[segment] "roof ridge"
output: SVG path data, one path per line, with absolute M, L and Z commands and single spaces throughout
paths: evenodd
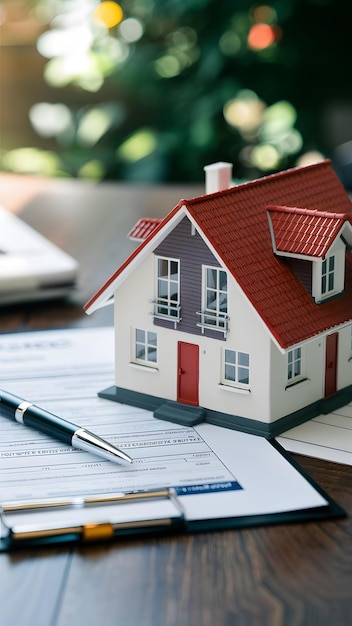
M 322 211 L 318 209 L 312 209 L 300 207 L 291 207 L 283 205 L 268 205 L 267 208 L 268 211 L 284 213 L 289 213 L 293 214 L 314 216 L 319 217 L 331 219 L 337 219 L 340 221 L 351 221 L 350 216 L 346 213 L 336 212 Z
M 217 191 L 210 194 L 205 193 L 189 199 L 182 200 L 182 202 L 191 205 L 204 200 L 217 198 L 218 196 L 230 194 L 242 189 L 256 186 L 261 183 L 269 182 L 273 179 L 291 177 L 296 172 L 302 173 L 308 170 L 331 167 L 331 159 L 325 159 L 320 161 L 313 163 L 303 167 L 298 166 L 285 170 L 277 172 L 251 180 L 242 183 L 236 184 L 228 188 Z

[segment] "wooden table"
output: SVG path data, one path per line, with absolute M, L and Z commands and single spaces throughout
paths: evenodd
M 98 626 L 253 626 L 348 626 L 352 621 L 352 467 L 294 455 L 305 469 L 349 514 L 345 520 L 294 524 L 175 537 L 124 540 L 116 544 L 68 549 L 51 549 L 0 555 L 0 621 L 3 626 Z M 200 188 L 130 186 L 123 184 L 96 184 L 73 181 L 39 179 L 1 174 L 0 179 L 0 204 L 5 205 L 77 259 L 81 268 L 77 289 L 69 301 L 9 307 L 0 311 L 0 332 L 45 328 L 112 324 L 111 312 L 108 307 L 87 318 L 82 310 L 82 305 L 135 247 L 125 236 L 140 216 L 164 216 L 180 199 L 201 193 Z

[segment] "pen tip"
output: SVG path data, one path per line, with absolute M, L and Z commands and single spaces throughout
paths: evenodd
M 86 451 L 113 462 L 124 465 L 130 465 L 132 462 L 132 458 L 128 455 L 120 450 L 112 444 L 106 441 L 100 437 L 83 428 L 79 428 L 73 435 L 71 443 L 73 447 Z
M 110 460 L 115 460 L 116 463 L 120 463 L 120 465 L 123 461 L 126 465 L 129 465 L 133 463 L 133 459 L 126 454 L 119 450 L 113 446 L 111 447 L 116 449 L 111 451 L 114 452 L 114 456 L 115 458 Z

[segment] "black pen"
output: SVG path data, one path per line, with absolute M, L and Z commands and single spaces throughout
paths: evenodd
M 132 459 L 126 454 L 118 449 L 113 445 L 86 429 L 78 426 L 12 394 L 5 391 L 0 390 L 0 413 L 11 419 L 27 426 L 32 427 L 43 433 L 58 439 L 75 448 L 91 453 L 108 460 L 126 465 L 132 463 Z

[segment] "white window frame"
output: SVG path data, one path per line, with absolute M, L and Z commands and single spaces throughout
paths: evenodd
M 222 372 L 221 381 L 223 385 L 239 389 L 250 390 L 251 370 L 251 359 L 250 354 L 242 351 L 228 348 L 224 348 L 222 351 Z M 248 382 L 241 382 L 240 377 L 240 370 L 248 372 Z M 226 366 L 233 370 L 233 378 L 226 377 Z M 245 358 L 246 363 L 242 363 Z
M 316 302 L 318 303 L 330 298 L 343 292 L 345 276 L 345 246 L 343 245 L 342 247 L 333 249 L 335 250 L 326 255 L 325 259 L 318 259 L 313 262 L 313 275 L 312 294 Z M 333 277 L 333 285 L 329 286 L 329 278 Z M 333 258 L 334 268 L 329 268 Z M 325 287 L 322 283 L 326 282 Z
M 155 274 L 156 278 L 156 284 L 155 289 L 156 293 L 156 297 L 153 303 L 154 307 L 153 316 L 160 319 L 167 319 L 175 322 L 175 324 L 180 321 L 180 266 L 180 260 L 172 257 L 156 256 L 156 270 Z M 159 295 L 161 282 L 165 283 L 167 294 L 165 297 Z M 160 273 L 160 263 L 167 263 L 167 273 L 162 275 Z M 177 272 L 172 275 L 172 263 L 175 263 L 177 267 Z M 176 287 L 177 299 L 172 299 L 173 291 L 172 287 Z M 173 278 L 174 274 L 177 278 Z
M 133 344 L 132 348 L 133 352 L 133 362 L 140 365 L 156 368 L 158 363 L 158 338 L 157 334 L 153 329 L 152 331 L 139 328 L 135 328 L 133 331 Z M 138 346 L 144 347 L 144 357 L 138 356 Z M 150 358 L 153 353 L 155 353 L 155 358 Z M 155 338 L 155 342 L 153 344 L 153 338 Z M 141 337 L 142 332 L 145 336 Z
M 330 254 L 322 261 L 321 274 L 321 291 L 322 297 L 327 297 L 335 292 L 336 276 L 336 258 L 334 254 Z
M 201 327 L 203 333 L 206 328 L 222 332 L 226 335 L 228 331 L 228 323 L 229 319 L 228 312 L 228 272 L 221 267 L 217 266 L 202 265 L 202 310 L 196 313 L 200 316 L 200 321 L 197 326 Z M 208 270 L 215 272 L 216 278 L 216 283 L 215 287 L 209 286 L 208 281 Z M 207 306 L 209 293 L 214 293 L 215 295 L 214 302 L 215 300 L 216 305 L 215 309 Z M 221 289 L 221 273 L 226 277 L 226 289 Z M 226 299 L 226 310 L 222 311 L 221 301 L 224 296 Z
M 304 365 L 304 355 L 302 346 L 297 346 L 287 352 L 287 360 L 286 371 L 287 385 L 291 386 L 304 379 L 303 367 Z M 299 364 L 299 370 L 296 369 Z

